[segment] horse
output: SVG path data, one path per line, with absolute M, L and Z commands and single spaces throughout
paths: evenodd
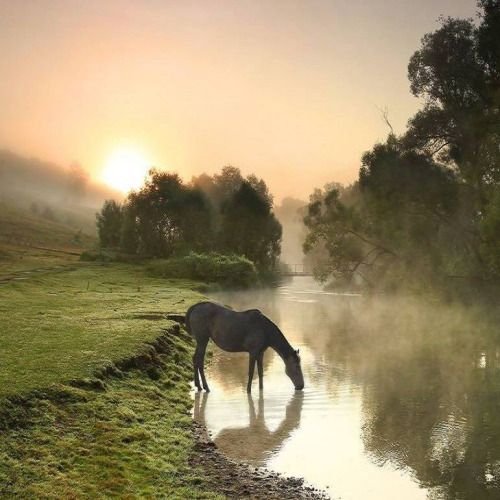
M 263 390 L 263 358 L 265 350 L 269 347 L 275 350 L 282 359 L 285 365 L 285 373 L 292 381 L 296 390 L 301 390 L 305 387 L 298 350 L 294 350 L 278 327 L 257 309 L 237 312 L 218 304 L 211 302 L 200 302 L 190 307 L 186 313 L 185 322 L 187 331 L 193 336 L 196 342 L 196 349 L 193 357 L 194 383 L 197 389 L 201 392 L 200 376 L 204 391 L 210 392 L 204 372 L 204 359 L 207 345 L 210 339 L 220 348 L 229 352 L 249 352 L 249 363 L 247 392 L 250 393 L 256 363 L 257 364 L 259 379 L 259 389 Z

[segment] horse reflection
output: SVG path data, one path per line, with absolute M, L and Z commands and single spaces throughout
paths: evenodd
M 249 425 L 246 427 L 222 429 L 213 440 L 221 451 L 235 459 L 257 466 L 263 465 L 265 461 L 272 453 L 278 450 L 300 424 L 304 396 L 302 392 L 295 392 L 286 406 L 285 416 L 276 430 L 270 431 L 266 425 L 264 407 L 264 399 L 261 392 L 258 399 L 258 409 L 257 413 L 252 395 L 248 394 L 249 416 Z M 195 393 L 194 419 L 206 426 L 205 417 L 206 404 L 209 397 L 208 393 Z

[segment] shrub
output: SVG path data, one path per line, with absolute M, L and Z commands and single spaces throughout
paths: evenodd
M 148 269 L 153 275 L 168 278 L 180 278 L 197 280 L 212 283 L 217 283 L 226 287 L 249 287 L 257 282 L 257 272 L 253 263 L 244 257 L 233 255 L 225 255 L 214 253 L 204 254 L 192 253 L 185 256 L 163 260 L 159 260 L 151 261 L 148 265 Z

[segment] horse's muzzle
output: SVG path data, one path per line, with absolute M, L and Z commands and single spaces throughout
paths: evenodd
M 295 390 L 299 391 L 302 390 L 303 390 L 304 386 L 305 385 L 301 385 L 299 386 L 295 386 Z

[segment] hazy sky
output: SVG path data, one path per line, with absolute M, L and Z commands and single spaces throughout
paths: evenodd
M 265 178 L 277 199 L 289 195 L 306 198 L 313 188 L 332 180 L 347 182 L 356 178 L 361 153 L 388 133 L 377 108 L 388 106 L 391 122 L 399 132 L 420 103 L 410 95 L 406 74 L 408 61 L 423 34 L 436 28 L 438 15 L 470 17 L 477 12 L 474 0 L 179 0 L 0 0 L 0 147 L 63 164 L 77 160 L 97 178 L 110 154 L 121 145 L 138 148 L 153 164 L 179 172 L 186 179 L 203 171 L 210 173 L 229 163 Z

